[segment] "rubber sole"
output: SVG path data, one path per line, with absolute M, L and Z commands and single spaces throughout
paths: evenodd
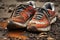
M 51 28 L 51 26 L 49 26 L 45 28 L 37 28 L 38 31 L 49 31 Z

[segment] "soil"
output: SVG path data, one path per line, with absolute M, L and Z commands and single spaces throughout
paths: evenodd
M 56 12 L 58 15 L 57 21 L 51 25 L 51 30 L 47 32 L 31 32 L 27 31 L 24 27 L 25 30 L 18 30 L 20 29 L 16 30 L 11 30 L 13 31 L 9 30 L 10 31 L 4 30 L 4 32 L 1 28 L 0 31 L 0 40 L 60 40 L 60 13 L 59 15 L 60 11 L 60 6 L 58 2 L 55 3 L 56 8 Z M 3 1 L 2 1 L 1 5 L 3 5 L 3 7 L 0 12 L 0 18 L 10 18 L 12 13 L 10 11 L 8 14 L 9 9 L 8 8 L 12 6 L 10 5 L 13 5 L 12 9 L 13 7 L 12 11 L 16 6 L 17 5 L 18 5 L 22 2 L 17 2 L 13 0 L 8 1 L 10 0 L 5 0 Z M 45 2 L 36 2 L 36 6 L 41 7 L 42 7 Z M 24 1 L 23 3 L 25 3 Z M 14 2 L 14 3 L 13 4 L 13 2 Z M 37 6 L 37 4 L 38 4 L 38 5 Z M 5 9 L 4 10 L 4 8 L 5 8 Z M 5 11 L 6 11 L 6 12 L 5 13 Z M 0 23 L 1 23 L 1 22 L 0 21 Z

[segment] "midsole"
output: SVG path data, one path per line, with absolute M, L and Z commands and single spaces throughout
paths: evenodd
M 13 23 L 23 27 L 26 27 L 26 24 L 19 23 L 17 22 L 13 22 Z
M 37 28 L 38 31 L 49 31 L 51 28 L 51 26 L 49 26 L 45 28 Z
M 20 23 L 12 21 L 13 23 L 22 27 L 26 27 L 27 25 L 30 20 L 28 20 L 24 23 Z

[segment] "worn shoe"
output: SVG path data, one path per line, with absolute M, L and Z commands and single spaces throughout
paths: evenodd
M 49 2 L 50 3 L 46 3 L 43 7 L 44 8 L 38 8 L 37 12 L 35 14 L 32 19 L 28 24 L 27 30 L 28 29 L 30 31 L 49 31 L 51 27 L 50 28 L 50 24 L 51 24 L 56 21 L 56 15 L 55 11 L 54 4 Z
M 12 22 L 20 26 L 25 27 L 26 27 L 27 23 L 28 23 L 28 19 L 30 19 L 35 13 L 35 9 L 31 6 L 23 4 L 19 5 L 15 11 L 11 20 Z

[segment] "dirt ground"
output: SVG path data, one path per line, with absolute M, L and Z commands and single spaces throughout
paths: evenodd
M 33 39 L 29 39 L 32 40 L 60 40 L 60 24 L 59 26 L 60 22 L 60 4 L 58 2 L 54 2 L 55 4 L 56 10 L 55 8 L 57 15 L 58 13 L 58 18 L 56 22 L 50 26 L 52 26 L 52 27 L 50 31 L 44 36 L 46 37 L 40 37 L 36 35 L 38 35 L 42 36 L 40 34 L 42 33 L 37 34 L 31 33 L 28 32 L 28 35 L 33 34 L 31 38 L 33 38 Z M 18 5 L 22 3 L 26 3 L 24 2 L 18 2 L 15 0 L 2 0 L 4 1 L 0 2 L 1 6 L 3 3 L 3 7 L 5 8 L 1 9 L 0 10 L 0 18 L 10 18 L 12 13 L 11 11 L 10 13 L 8 8 L 11 6 L 12 7 L 12 10 Z M 0 31 L 0 40 L 13 40 L 11 39 L 5 39 L 7 38 L 3 35 L 7 34 L 5 33 L 1 30 Z M 36 2 L 36 6 L 41 7 L 42 7 L 45 2 Z M 35 36 L 35 37 L 34 39 L 33 36 L 34 34 Z M 16 33 L 21 33 L 22 32 L 18 32 Z M 23 32 L 26 33 L 27 35 L 27 32 Z M 13 36 L 15 35 L 13 34 L 12 34 Z M 12 6 L 10 5 L 14 5 Z M 11 35 L 10 33 L 9 35 Z M 14 40 L 16 40 L 15 38 Z M 53 28 L 54 28 L 54 29 L 53 30 Z M 9 33 L 9 32 L 8 31 L 8 33 Z M 20 36 L 21 36 L 22 35 L 20 35 Z M 30 37 L 30 36 L 29 35 L 29 37 Z M 18 34 L 18 35 L 19 35 L 19 34 Z

